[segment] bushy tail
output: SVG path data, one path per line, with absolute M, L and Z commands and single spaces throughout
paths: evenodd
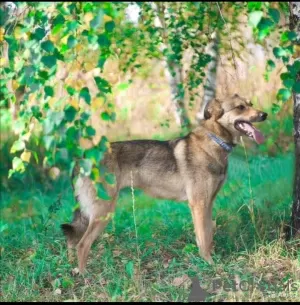
M 71 238 L 76 234 L 75 231 L 75 230 L 72 224 L 63 224 L 62 223 L 61 228 L 64 234 L 67 238 Z
M 78 245 L 77 244 L 80 240 L 85 232 L 87 228 L 89 223 L 88 218 L 81 213 L 80 209 L 77 209 L 74 213 L 74 217 L 72 223 L 70 224 L 62 224 L 61 227 L 62 230 L 67 239 L 68 243 L 74 246 Z

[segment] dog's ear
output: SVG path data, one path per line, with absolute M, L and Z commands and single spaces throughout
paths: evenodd
M 224 113 L 224 109 L 222 107 L 222 102 L 218 99 L 214 98 L 211 102 L 210 101 L 207 105 L 204 111 L 204 117 L 206 121 L 212 117 L 213 117 L 216 119 L 217 119 L 221 118 Z

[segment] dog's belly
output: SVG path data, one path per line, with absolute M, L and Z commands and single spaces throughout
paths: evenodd
M 178 175 L 173 176 L 165 175 L 156 176 L 153 180 L 151 177 L 141 177 L 138 187 L 146 193 L 151 196 L 155 198 L 168 199 L 172 200 L 183 201 L 187 200 L 187 197 L 184 184 L 180 176 Z
M 146 188 L 144 191 L 149 195 L 152 197 L 156 198 L 173 200 L 180 201 L 186 201 L 187 199 L 186 192 L 183 190 L 171 190 L 158 186 L 156 188 L 152 186 L 151 188 Z

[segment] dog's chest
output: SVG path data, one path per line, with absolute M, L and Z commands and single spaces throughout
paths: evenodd
M 210 161 L 207 166 L 207 168 L 208 172 L 214 176 L 218 176 L 220 180 L 225 180 L 227 173 L 228 163 L 226 162 L 222 164 L 214 161 Z

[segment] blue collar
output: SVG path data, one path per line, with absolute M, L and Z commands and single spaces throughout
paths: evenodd
M 212 133 L 208 133 L 208 136 L 216 143 L 223 148 L 226 152 L 230 153 L 235 145 L 230 143 L 226 143 L 225 141 L 214 134 Z

